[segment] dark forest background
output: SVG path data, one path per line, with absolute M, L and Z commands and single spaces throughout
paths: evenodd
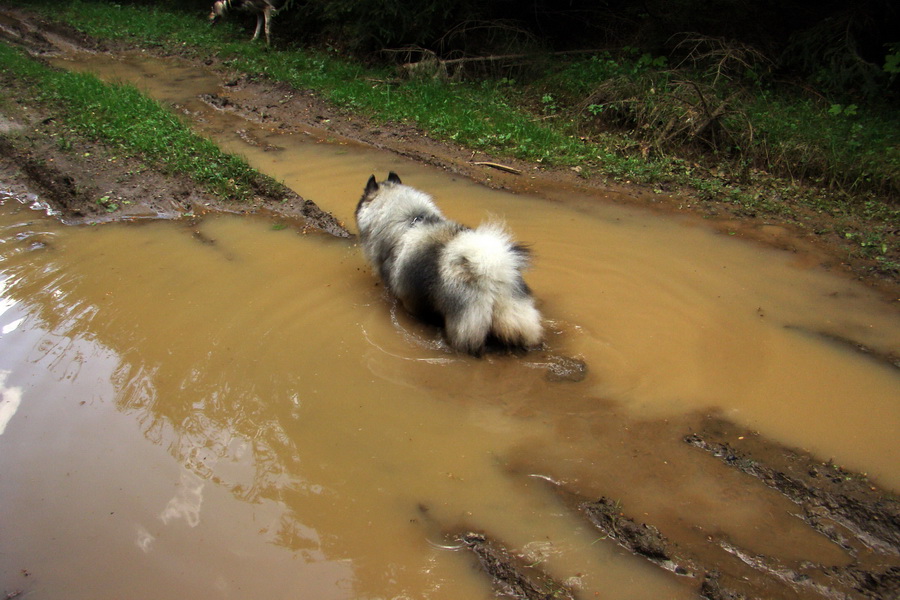
M 446 59 L 497 54 L 609 49 L 630 47 L 675 60 L 695 47 L 683 44 L 686 36 L 712 38 L 719 44 L 732 44 L 758 54 L 773 75 L 806 79 L 824 93 L 853 98 L 872 97 L 888 92 L 897 92 L 900 50 L 900 3 L 895 0 L 765 0 L 755 1 L 721 0 L 364 0 L 291 0 L 279 16 L 273 33 L 280 43 L 327 44 L 376 60 L 390 60 L 399 54 L 385 53 L 385 49 L 421 48 Z M 154 3 L 184 10 L 209 11 L 211 0 L 164 0 Z

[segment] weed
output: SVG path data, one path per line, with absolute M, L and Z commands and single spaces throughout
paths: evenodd
M 109 195 L 105 195 L 97 200 L 97 204 L 104 208 L 108 212 L 115 212 L 119 207 L 118 203 L 113 200 Z

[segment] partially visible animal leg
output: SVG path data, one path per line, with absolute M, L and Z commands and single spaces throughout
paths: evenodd
M 491 327 L 491 307 L 475 300 L 446 317 L 445 322 L 445 328 L 448 340 L 451 346 L 458 350 L 467 352 L 479 357 L 484 351 L 484 344 Z
M 267 5 L 264 10 L 263 17 L 264 15 L 264 24 L 266 43 L 268 47 L 270 44 L 270 25 L 272 13 L 272 7 Z
M 256 28 L 251 41 L 255 41 L 258 38 L 263 26 L 263 14 L 257 14 L 257 21 Z M 266 24 L 266 30 L 268 30 L 267 22 Z M 267 35 L 267 41 L 268 39 L 268 31 L 266 31 Z

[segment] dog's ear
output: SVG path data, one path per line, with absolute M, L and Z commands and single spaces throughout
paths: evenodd
M 364 196 L 369 196 L 377 192 L 379 188 L 378 184 L 374 175 L 371 175 L 365 187 Z
M 402 183 L 399 177 L 395 172 L 391 171 L 388 176 L 388 177 L 387 181 L 393 183 L 398 184 L 402 184 Z

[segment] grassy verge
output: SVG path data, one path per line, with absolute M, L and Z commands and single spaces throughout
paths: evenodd
M 25 0 L 18 2 L 46 12 L 47 16 L 68 22 L 89 35 L 107 39 L 123 39 L 161 48 L 217 54 L 235 69 L 320 92 L 332 102 L 382 119 L 414 122 L 431 134 L 474 148 L 554 165 L 592 167 L 613 178 L 645 182 L 673 181 L 690 184 L 693 176 L 669 156 L 671 150 L 696 140 L 672 130 L 674 123 L 711 116 L 696 107 L 706 103 L 708 113 L 720 108 L 715 125 L 728 133 L 711 148 L 718 158 L 749 161 L 761 169 L 782 172 L 793 178 L 813 180 L 852 192 L 873 191 L 888 197 L 900 197 L 900 115 L 886 111 L 872 111 L 853 105 L 819 103 L 764 87 L 735 95 L 741 84 L 723 73 L 718 54 L 709 59 L 717 70 L 710 75 L 695 61 L 692 69 L 668 70 L 665 60 L 627 50 L 614 57 L 607 52 L 576 60 L 557 59 L 529 85 L 520 85 L 506 78 L 471 84 L 428 79 L 399 81 L 391 70 L 365 67 L 326 51 L 298 49 L 269 51 L 261 44 L 246 44 L 246 34 L 229 25 L 213 29 L 202 24 L 202 15 L 104 2 Z M 605 122 L 622 124 L 615 136 L 597 134 L 591 124 L 604 115 L 611 115 Z M 691 86 L 692 95 L 680 93 L 687 80 L 701 84 Z M 647 157 L 646 141 L 657 151 Z M 597 97 L 597 89 L 605 85 L 607 93 Z
M 900 223 L 900 113 L 892 105 L 875 103 L 866 107 L 831 102 L 791 83 L 776 83 L 752 70 L 764 71 L 767 65 L 753 62 L 747 54 L 737 61 L 740 49 L 721 48 L 699 60 L 685 60 L 676 68 L 669 68 L 667 59 L 627 50 L 616 57 L 607 52 L 566 62 L 562 68 L 545 73 L 513 91 L 524 103 L 527 99 L 549 119 L 574 124 L 585 139 L 609 139 L 627 152 L 639 152 L 659 159 L 671 181 L 691 186 L 700 199 L 729 204 L 738 215 L 777 216 L 801 222 L 816 214 L 831 218 L 831 231 L 847 240 L 859 255 L 875 260 L 879 271 L 897 274 L 900 266 L 895 258 L 897 228 Z
M 223 153 L 215 144 L 192 133 L 186 124 L 158 103 L 141 94 L 137 89 L 126 85 L 109 85 L 90 75 L 58 71 L 35 61 L 16 49 L 0 43 L 0 70 L 28 83 L 34 90 L 37 101 L 49 103 L 58 109 L 62 121 L 75 132 L 120 148 L 130 155 L 139 155 L 174 173 L 185 173 L 207 190 L 222 196 L 240 200 L 249 198 L 255 192 L 277 184 L 262 176 L 237 157 Z
M 511 102 L 502 82 L 467 83 L 424 79 L 400 81 L 392 69 L 365 66 L 328 51 L 299 49 L 268 50 L 261 44 L 247 44 L 246 32 L 240 32 L 228 22 L 216 28 L 206 27 L 201 15 L 166 11 L 161 9 L 77 0 L 50 2 L 43 0 L 23 0 L 14 3 L 42 12 L 49 18 L 66 22 L 91 36 L 107 39 L 120 40 L 192 54 L 215 54 L 230 67 L 254 76 L 263 76 L 302 89 L 313 89 L 335 104 L 377 119 L 414 123 L 431 135 L 480 150 L 539 162 L 552 166 L 579 166 L 615 179 L 651 182 L 672 178 L 665 163 L 625 154 L 605 145 L 585 144 L 574 128 L 546 121 L 541 115 L 534 115 Z
M 326 49 L 276 48 L 248 43 L 247 34 L 229 21 L 214 29 L 206 26 L 200 14 L 96 1 L 21 0 L 16 2 L 68 23 L 94 37 L 113 39 L 198 56 L 216 55 L 235 70 L 315 91 L 335 104 L 379 120 L 412 123 L 435 137 L 501 156 L 510 156 L 551 166 L 574 167 L 584 176 L 647 184 L 659 192 L 689 188 L 702 201 L 725 204 L 740 215 L 768 216 L 801 221 L 812 213 L 831 217 L 830 231 L 855 245 L 855 252 L 876 260 L 880 271 L 900 273 L 900 265 L 893 259 L 900 213 L 900 120 L 895 111 L 832 103 L 763 82 L 765 65 L 737 52 L 690 52 L 691 58 L 674 70 L 665 60 L 633 50 L 562 61 L 558 59 L 530 72 L 527 84 L 502 77 L 460 83 L 430 78 L 400 79 L 394 70 L 363 65 Z
M 693 60 L 684 59 L 677 68 L 669 68 L 667 59 L 625 50 L 616 57 L 607 52 L 568 62 L 563 69 L 538 78 L 531 86 L 534 95 L 540 94 L 547 108 L 578 121 L 582 130 L 591 133 L 611 127 L 626 132 L 658 154 L 685 153 L 739 172 L 749 166 L 794 179 L 855 194 L 873 193 L 894 201 L 900 200 L 900 114 L 892 104 L 871 102 L 867 107 L 831 102 L 800 87 L 798 83 L 776 82 L 770 74 L 760 75 L 768 68 L 763 59 L 735 58 L 741 49 L 724 46 Z

